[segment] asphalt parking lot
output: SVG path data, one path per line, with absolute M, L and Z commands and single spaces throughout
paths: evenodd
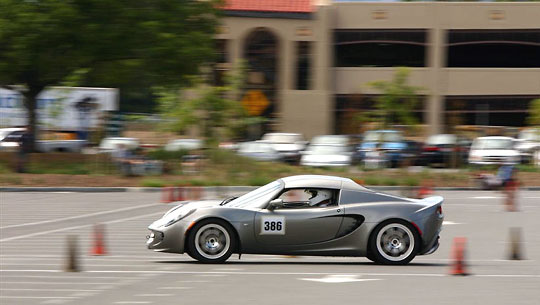
M 540 192 L 521 191 L 518 197 L 520 212 L 504 212 L 501 193 L 481 191 L 448 191 L 436 193 L 445 197 L 444 211 L 445 221 L 439 250 L 431 255 L 418 257 L 408 266 L 384 266 L 374 265 L 364 258 L 296 257 L 243 255 L 240 260 L 236 254 L 223 265 L 205 265 L 197 263 L 187 256 L 150 252 L 145 246 L 146 227 L 173 205 L 159 203 L 160 194 L 139 192 L 115 193 L 0 193 L 0 304 L 243 304 L 288 304 L 373 303 L 426 304 L 540 304 Z M 452 239 L 459 236 L 467 238 L 467 261 L 471 276 L 449 276 Z M 77 237 L 80 272 L 65 272 L 66 258 L 66 240 L 68 235 Z M 521 229 L 524 260 L 507 260 L 510 247 L 510 230 L 513 226 Z M 93 227 L 97 223 L 104 223 L 107 255 L 92 257 Z

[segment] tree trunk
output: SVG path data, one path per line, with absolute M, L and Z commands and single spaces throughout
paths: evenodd
M 31 89 L 23 93 L 24 97 L 24 104 L 28 112 L 28 119 L 27 124 L 30 128 L 29 129 L 31 136 L 31 143 L 30 145 L 32 153 L 36 151 L 36 145 L 37 123 L 36 111 L 37 105 L 37 96 L 42 89 L 34 88 L 36 89 Z

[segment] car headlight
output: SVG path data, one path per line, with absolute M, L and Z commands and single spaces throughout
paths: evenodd
M 170 211 L 165 214 L 160 221 L 164 227 L 170 226 L 171 225 L 191 214 L 196 210 L 194 209 L 190 210 L 177 208 L 175 209 Z

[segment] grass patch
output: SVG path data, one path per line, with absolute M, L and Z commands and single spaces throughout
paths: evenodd
M 13 174 L 10 174 L 6 175 L 1 175 L 0 178 L 0 184 L 14 185 L 18 185 L 22 184 L 22 178 L 17 175 Z
M 146 178 L 141 181 L 141 186 L 146 187 L 163 187 L 167 185 L 167 184 L 164 180 L 156 178 Z

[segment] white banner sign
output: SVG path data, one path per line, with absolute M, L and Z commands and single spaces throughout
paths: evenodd
M 52 87 L 42 91 L 37 97 L 37 121 L 41 128 L 47 129 L 64 130 L 88 130 L 86 129 L 97 127 L 100 121 L 101 115 L 104 111 L 118 111 L 118 89 L 104 88 L 62 87 Z M 23 126 L 27 124 L 27 112 L 23 104 L 23 97 L 19 92 L 4 89 L 0 89 L 0 127 L 4 127 Z

